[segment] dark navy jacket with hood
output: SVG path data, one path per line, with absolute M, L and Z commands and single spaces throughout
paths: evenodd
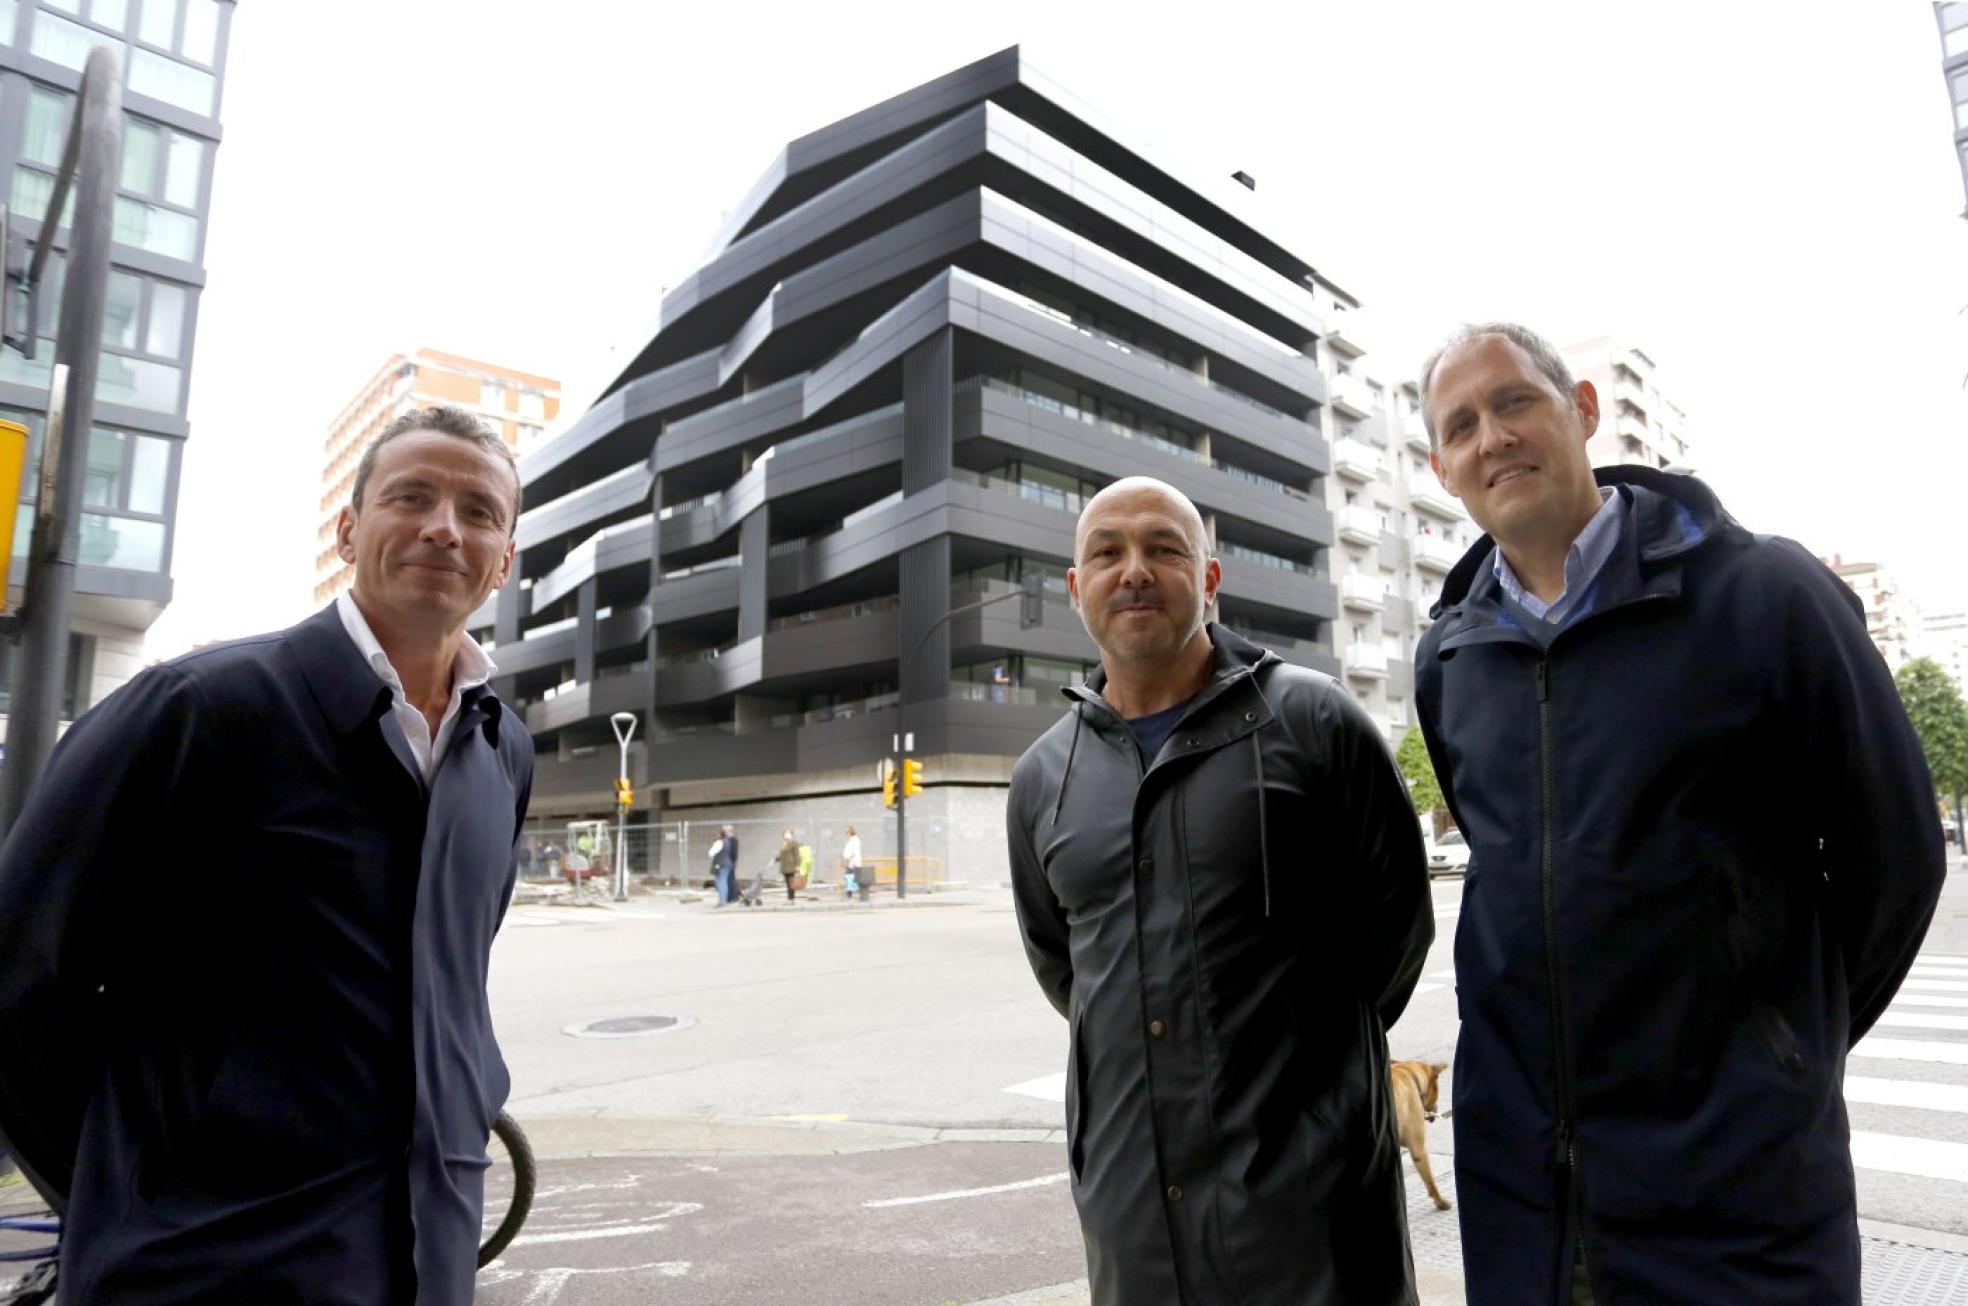
M 1013 773 L 1007 815 L 1014 899 L 1027 953 L 1043 992 L 1069 1023 L 1066 1113 L 1072 1188 L 1083 1228 L 1093 1306 L 1411 1306 L 1415 1299 L 1385 1034 L 1407 1005 L 1434 934 L 1420 831 L 1399 772 L 1371 719 L 1343 687 L 1211 624 L 1212 674 L 1147 766 L 1124 719 L 1102 698 L 1103 674 L 1066 691 L 1074 707 L 1023 755 Z
M 489 1127 L 509 1088 L 486 1002 L 487 955 L 511 891 L 516 835 L 529 798 L 533 748 L 523 724 L 482 688 L 466 692 L 447 750 L 428 786 L 388 708 L 389 695 L 330 607 L 290 630 L 197 652 L 144 672 L 75 723 L 61 742 L 0 858 L 0 1134 L 40 1188 L 65 1206 L 61 1299 L 89 1303 L 469 1303 L 472 1295 Z
M 1917 741 L 1850 589 L 1795 542 L 1749 534 L 1692 478 L 1624 467 L 1597 473 L 1629 503 L 1620 542 L 1576 614 L 1545 647 L 1503 609 L 1486 537 L 1453 570 L 1416 657 L 1418 713 L 1450 806 L 1472 850 L 1455 947 L 1461 1034 L 1453 1076 L 1456 1181 L 1471 1306 L 1541 1306 L 1560 1301 L 1579 1244 L 1600 1306 L 1858 1305 L 1860 1248 L 1842 1081 L 1847 1051 L 1879 1016 L 1909 968 L 1936 904 L 1944 863 L 1932 785 Z

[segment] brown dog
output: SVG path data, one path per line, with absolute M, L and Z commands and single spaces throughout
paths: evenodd
M 1425 1139 L 1424 1123 L 1436 1119 L 1439 1077 L 1447 1068 L 1446 1064 L 1420 1061 L 1394 1061 L 1389 1070 L 1397 1116 L 1400 1142 L 1410 1155 L 1419 1174 L 1438 1209 L 1446 1210 L 1451 1206 L 1439 1190 L 1431 1169 Z

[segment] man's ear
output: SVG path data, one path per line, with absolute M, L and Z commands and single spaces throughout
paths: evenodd
M 1077 612 L 1080 608 L 1080 597 L 1078 592 L 1077 573 L 1077 567 L 1069 567 L 1066 576 L 1070 605 Z
M 1452 482 L 1437 451 L 1431 449 L 1429 456 L 1430 467 L 1445 490 L 1453 497 L 1461 498 L 1459 492 Z
M 346 564 L 355 565 L 356 555 L 353 540 L 353 532 L 355 525 L 355 515 L 352 506 L 346 505 L 338 512 L 336 527 L 336 553 Z
M 509 535 L 500 569 L 492 585 L 492 589 L 496 590 L 503 587 L 507 580 L 516 554 L 516 537 Z
M 1594 384 L 1589 381 L 1579 381 L 1575 389 L 1574 396 L 1574 405 L 1580 416 L 1585 438 L 1589 440 L 1595 433 L 1598 427 L 1601 415 L 1599 399 Z
M 1219 560 L 1213 556 L 1207 560 L 1204 575 L 1204 605 L 1206 609 L 1214 603 L 1221 583 L 1222 572 Z

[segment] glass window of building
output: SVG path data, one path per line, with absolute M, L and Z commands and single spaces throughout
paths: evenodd
M 59 10 L 79 17 L 81 13 L 81 5 L 80 0 L 41 0 L 41 8 Z
M 48 203 L 52 200 L 55 179 L 53 175 L 31 167 L 17 166 L 14 174 L 11 201 L 11 209 L 21 217 L 39 221 L 46 219 Z M 72 222 L 75 192 L 71 187 L 58 226 L 67 228 Z
M 139 318 L 141 317 L 143 285 L 141 278 L 126 272 L 111 270 L 106 287 L 102 341 L 107 346 L 128 349 L 137 348 Z
M 519 401 L 519 411 L 521 416 L 532 419 L 544 419 L 545 396 L 537 392 L 527 391 L 520 394 Z
M 170 474 L 173 442 L 167 439 L 145 436 L 132 436 L 132 452 L 128 494 L 125 506 L 131 511 L 162 515 L 165 509 L 166 493 Z
M 22 157 L 54 167 L 59 167 L 66 138 L 72 97 L 34 85 L 30 89 L 21 151 Z
M 180 353 L 187 302 L 187 293 L 184 287 L 170 283 L 154 282 L 151 289 L 151 305 L 145 338 L 145 351 L 152 354 L 176 357 Z
M 90 50 L 99 45 L 121 45 L 114 37 L 99 32 L 44 9 L 35 14 L 30 46 L 33 54 L 78 71 L 84 68 Z
M 161 129 L 151 123 L 128 117 L 125 126 L 120 184 L 122 189 L 145 195 L 153 194 L 160 144 Z
M 164 49 L 173 48 L 178 0 L 140 0 L 138 39 L 148 44 Z
M 498 382 L 481 382 L 481 390 L 480 407 L 499 411 L 504 409 L 503 389 Z
M 150 51 L 139 48 L 132 50 L 128 84 L 131 91 L 147 95 L 192 112 L 208 116 L 212 114 L 216 83 L 212 74 Z
M 195 259 L 198 231 L 197 220 L 190 216 L 124 197 L 118 197 L 114 211 L 113 240 L 166 256 L 188 261 Z
M 122 490 L 124 457 L 126 435 L 119 431 L 95 428 L 91 433 L 86 456 L 83 495 L 85 506 L 119 508 Z
M 84 564 L 138 571 L 156 571 L 161 570 L 166 531 L 164 522 L 84 512 L 81 518 L 79 559 Z
M 97 24 L 120 32 L 127 30 L 127 0 L 91 0 L 90 19 Z
M 219 15 L 218 0 L 187 0 L 184 16 L 182 37 L 179 49 L 186 58 L 209 66 L 215 63 L 218 37 Z
M 162 198 L 173 204 L 187 208 L 195 208 L 198 202 L 205 154 L 204 142 L 194 137 L 174 132 L 170 136 Z

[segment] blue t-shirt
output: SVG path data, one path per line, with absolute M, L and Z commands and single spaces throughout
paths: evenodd
M 1160 749 L 1189 705 L 1189 699 L 1170 708 L 1143 717 L 1127 719 L 1126 723 L 1134 737 L 1141 754 L 1144 767 L 1151 766 Z

